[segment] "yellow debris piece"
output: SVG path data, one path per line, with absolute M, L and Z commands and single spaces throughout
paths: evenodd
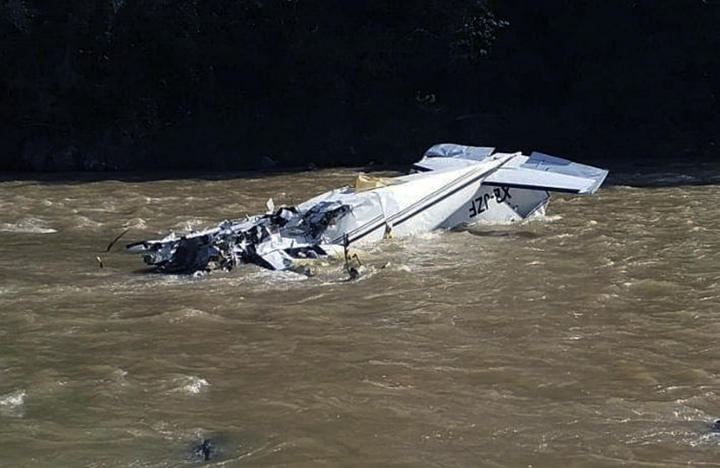
M 353 187 L 356 192 L 360 192 L 373 189 L 387 186 L 396 183 L 393 179 L 380 177 L 369 176 L 361 173 L 356 178 Z

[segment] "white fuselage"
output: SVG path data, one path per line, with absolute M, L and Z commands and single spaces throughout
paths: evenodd
M 359 192 L 349 187 L 342 188 L 320 195 L 298 206 L 301 211 L 323 201 L 351 205 L 351 212 L 326 229 L 321 240 L 325 244 L 337 244 L 342 242 L 343 236 L 347 234 L 349 242 L 366 244 L 378 241 L 388 234 L 399 237 L 480 222 L 503 223 L 515 222 L 531 216 L 542 215 L 549 198 L 548 193 L 542 190 L 518 189 L 500 185 L 488 186 L 483 184 L 486 177 L 513 156 L 504 155 L 464 167 L 411 174 L 393 179 L 393 184 Z

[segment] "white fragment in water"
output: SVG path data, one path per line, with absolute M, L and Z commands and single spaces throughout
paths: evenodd
M 26 394 L 25 390 L 19 390 L 14 392 L 0 396 L 0 407 L 15 407 L 23 405 Z
M 128 385 L 127 379 L 126 378 L 128 374 L 128 372 L 120 368 L 119 368 L 112 372 L 112 377 L 115 382 L 120 386 L 124 386 Z
M 24 405 L 26 394 L 25 390 L 17 390 L 17 391 L 4 395 L 0 395 L 0 415 L 3 415 L 13 417 L 22 417 L 24 410 Z
M 190 394 L 198 394 L 204 391 L 211 384 L 205 379 L 194 376 L 189 376 L 184 378 L 185 383 L 180 389 L 180 391 Z

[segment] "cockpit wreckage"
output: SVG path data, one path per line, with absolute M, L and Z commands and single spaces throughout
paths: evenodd
M 414 173 L 396 178 L 381 178 L 359 175 L 353 186 L 347 186 L 324 193 L 296 206 L 283 206 L 276 209 L 269 199 L 267 213 L 235 221 L 224 221 L 214 228 L 179 236 L 172 232 L 162 239 L 141 241 L 127 245 L 126 250 L 141 254 L 145 263 L 164 273 L 191 273 L 214 270 L 231 270 L 241 264 L 249 263 L 273 270 L 291 270 L 298 260 L 346 254 L 349 245 L 366 246 L 389 237 L 399 237 L 483 222 L 510 223 L 544 215 L 552 191 L 586 195 L 594 193 L 606 178 L 606 170 L 535 152 L 530 155 L 495 152 L 495 148 L 440 144 L 431 147 L 413 167 Z

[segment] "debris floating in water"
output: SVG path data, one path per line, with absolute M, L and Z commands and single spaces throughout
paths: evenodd
M 180 379 L 182 383 L 185 383 L 178 389 L 182 392 L 187 394 L 194 395 L 199 394 L 206 390 L 210 384 L 206 379 L 194 376 L 187 376 Z
M 357 279 L 361 275 L 358 268 L 362 265 L 356 253 L 350 256 L 348 251 L 349 243 L 348 236 L 346 233 L 343 239 L 343 243 L 345 266 L 344 264 L 345 269 L 349 275 L 349 280 L 353 280 Z M 355 260 L 359 267 L 352 266 L 350 263 L 351 260 Z
M 2 395 L 0 395 L 0 414 L 11 417 L 22 417 L 24 413 L 24 407 L 26 395 L 25 390 L 17 390 L 17 391 Z
M 119 240 L 131 229 L 126 229 L 112 240 L 108 245 L 106 248 L 106 253 L 107 251 L 108 253 L 118 240 Z
M 193 457 L 200 458 L 204 461 L 208 461 L 215 456 L 216 452 L 216 448 L 212 440 L 208 439 L 203 439 L 201 443 L 194 447 L 193 452 Z

